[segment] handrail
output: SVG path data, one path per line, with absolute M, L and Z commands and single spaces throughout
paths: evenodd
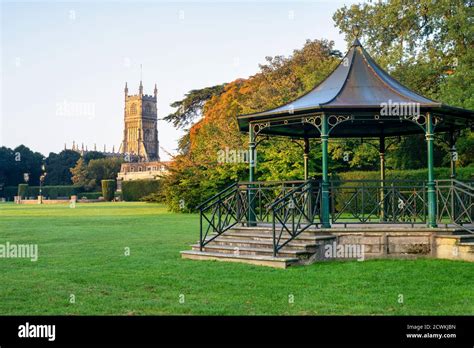
M 221 191 L 208 199 L 199 205 L 194 209 L 199 210 L 205 205 L 212 200 L 218 197 L 230 189 L 238 185 L 238 182 L 236 182 Z
M 272 209 L 277 205 L 283 201 L 295 192 L 301 188 L 302 188 L 311 181 L 304 181 L 304 183 L 296 187 L 291 190 L 286 194 L 282 197 L 274 202 L 268 206 L 268 210 Z
M 297 184 L 307 182 L 304 180 L 295 180 L 281 181 L 275 180 L 277 181 L 251 181 L 253 182 L 247 181 L 239 181 L 238 183 L 241 185 L 259 185 L 263 184 L 266 185 L 285 184 Z
M 438 222 L 443 223 L 443 218 L 448 218 L 451 223 L 460 228 L 470 233 L 474 233 L 474 187 L 458 180 L 454 179 L 444 179 L 442 180 L 436 180 L 437 204 L 438 202 L 437 213 L 437 218 Z M 465 226 L 467 225 L 471 225 L 471 227 Z
M 313 180 L 309 180 L 287 192 L 283 197 L 278 199 L 267 208 L 272 211 L 272 228 L 273 250 L 273 256 L 276 257 L 281 248 L 282 248 L 297 237 L 301 233 L 311 226 L 314 221 L 314 216 L 312 210 L 311 199 Z M 290 235 L 283 243 L 279 243 L 285 230 Z M 276 227 L 276 220 L 282 225 L 277 238 Z M 297 193 L 300 193 L 303 198 L 303 201 L 298 203 L 302 206 L 297 206 L 299 197 L 294 198 Z M 290 212 L 285 210 L 288 204 L 288 200 L 291 196 L 292 207 L 288 208 Z M 283 215 L 278 214 L 283 210 Z
M 208 199 L 207 201 L 200 205 L 200 235 L 199 244 L 201 252 L 203 247 L 221 234 L 234 226 L 242 220 L 241 212 L 240 195 L 237 183 L 235 183 Z M 208 239 L 207 238 L 209 232 L 217 232 L 217 234 Z M 203 220 L 207 221 L 207 227 L 205 231 L 204 230 Z
M 451 185 L 455 184 L 460 186 L 463 188 L 474 192 L 474 186 L 467 185 L 466 183 L 455 179 L 442 179 L 440 180 L 436 180 L 437 183 L 450 183 Z M 470 192 L 469 192 L 469 194 L 474 194 Z

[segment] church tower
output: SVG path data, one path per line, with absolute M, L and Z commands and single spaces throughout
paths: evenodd
M 123 140 L 120 153 L 136 156 L 141 162 L 159 161 L 159 148 L 157 124 L 157 88 L 155 83 L 154 96 L 143 94 L 143 89 L 142 80 L 140 82 L 138 95 L 128 95 L 128 87 L 126 82 L 124 92 L 125 97 L 124 120 L 125 125 L 124 130 Z

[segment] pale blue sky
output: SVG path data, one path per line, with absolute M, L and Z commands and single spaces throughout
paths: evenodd
M 158 85 L 158 117 L 162 118 L 172 111 L 169 104 L 182 98 L 187 91 L 247 77 L 256 73 L 265 56 L 288 55 L 295 49 L 302 47 L 306 39 L 327 38 L 335 41 L 337 50 L 346 51 L 346 43 L 333 24 L 332 16 L 337 8 L 355 1 L 252 2 L 248 1 L 219 3 L 210 1 L 164 2 L 151 1 L 133 2 L 51 2 L 32 1 L 28 2 L 3 2 L 1 9 L 1 84 L 0 144 L 12 148 L 22 143 L 44 154 L 62 151 L 65 142 L 70 147 L 73 140 L 86 145 L 91 149 L 95 142 L 101 150 L 106 143 L 108 151 L 114 144 L 117 151 L 123 135 L 123 84 L 128 80 L 129 94 L 137 94 L 140 77 L 140 64 L 143 64 L 143 81 L 145 93 L 152 94 L 154 83 Z M 161 120 L 158 127 L 161 147 L 174 154 L 180 132 Z

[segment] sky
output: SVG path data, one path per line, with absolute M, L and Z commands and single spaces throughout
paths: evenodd
M 77 2 L 31 1 L 25 2 L 3 1 L 0 6 L 0 51 L 0 146 L 14 147 L 23 144 L 46 156 L 51 152 L 60 152 L 66 145 L 69 149 L 74 141 L 92 150 L 95 143 L 98 150 L 118 150 L 123 134 L 124 84 L 128 82 L 129 94 L 138 94 L 141 65 L 144 93 L 153 94 L 154 83 L 158 85 L 158 119 L 162 118 L 174 111 L 170 104 L 183 98 L 188 91 L 248 77 L 257 73 L 266 56 L 290 55 L 294 49 L 300 49 L 307 39 L 327 39 L 335 41 L 335 48 L 345 52 L 348 46 L 331 19 L 333 14 L 338 8 L 358 1 L 239 1 L 235 2 L 199 1 L 174 2 L 170 1 L 87 1 Z M 176 153 L 177 141 L 183 132 L 160 119 L 158 125 L 161 158 L 166 160 Z

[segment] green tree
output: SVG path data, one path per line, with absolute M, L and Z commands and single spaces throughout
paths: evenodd
M 221 94 L 224 90 L 225 83 L 220 85 L 218 85 L 197 90 L 192 90 L 186 94 L 184 99 L 172 103 L 170 107 L 177 108 L 175 112 L 170 114 L 163 119 L 171 123 L 178 128 L 182 128 L 188 125 L 194 121 L 199 117 L 202 116 L 202 110 L 204 103 L 212 97 Z
M 474 97 L 472 91 L 474 79 L 474 28 L 472 21 L 474 8 L 471 0 L 441 0 L 434 3 L 430 0 L 407 1 L 392 0 L 384 2 L 369 2 L 343 7 L 336 11 L 333 18 L 341 33 L 344 33 L 348 42 L 352 42 L 357 32 L 364 46 L 383 68 L 387 69 L 394 77 L 415 91 L 430 98 L 455 106 L 474 109 Z M 394 148 L 387 154 L 393 164 L 400 168 L 417 168 L 421 165 L 425 165 L 423 153 L 426 149 L 425 140 L 421 137 L 403 137 L 400 145 Z M 469 152 L 474 142 L 469 132 L 464 132 L 459 141 L 458 149 L 462 164 L 472 163 L 472 157 Z M 448 156 L 446 148 L 438 144 L 436 151 L 437 156 L 436 163 L 441 163 Z
M 45 161 L 46 165 L 47 174 L 45 182 L 46 185 L 68 185 L 73 184 L 71 180 L 72 176 L 70 169 L 74 167 L 80 157 L 80 154 L 74 151 L 70 150 L 63 150 L 58 154 L 51 152 Z
M 195 122 L 180 140 L 179 145 L 180 154 L 174 158 L 174 162 L 169 175 L 164 178 L 164 192 L 167 203 L 173 210 L 192 210 L 202 201 L 236 180 L 247 179 L 248 163 L 236 162 L 219 162 L 218 153 L 227 149 L 234 151 L 244 151 L 247 147 L 247 138 L 238 129 L 235 115 L 268 109 L 283 104 L 305 93 L 317 83 L 323 80 L 339 61 L 340 53 L 334 50 L 334 43 L 326 40 L 308 40 L 303 48 L 295 51 L 290 57 L 267 57 L 265 63 L 260 66 L 260 72 L 248 79 L 241 79 L 225 84 L 222 91 L 210 96 L 207 89 L 202 93 L 193 91 L 192 95 L 205 96 L 198 105 L 199 113 L 185 112 L 186 107 L 166 119 L 178 127 L 192 120 Z M 257 149 L 258 157 L 257 178 L 262 179 L 286 179 L 303 178 L 303 152 L 297 144 L 289 146 L 277 139 L 270 139 L 262 142 Z M 315 145 L 311 155 L 312 174 L 317 175 L 319 150 Z M 171 105 L 179 108 L 182 101 Z M 198 115 L 202 116 L 199 120 L 195 120 Z
M 0 156 L 3 157 L 3 161 L 7 165 L 6 169 L 2 170 L 4 174 L 3 175 L 6 179 L 5 186 L 15 186 L 21 183 L 24 183 L 24 173 L 29 173 L 29 179 L 28 183 L 32 186 L 39 185 L 39 178 L 42 171 L 41 167 L 42 167 L 44 157 L 41 153 L 35 152 L 23 145 L 21 145 L 12 150 L 10 150 L 5 148 Z
M 86 152 L 83 157 L 86 164 L 88 164 L 91 160 L 100 159 L 106 158 L 106 157 L 103 153 L 96 151 L 88 151 L 90 152 Z
M 96 183 L 95 179 L 89 177 L 87 165 L 82 157 L 81 157 L 73 168 L 69 169 L 72 175 L 72 181 L 75 186 L 82 187 L 87 191 L 91 191 L 96 187 Z

